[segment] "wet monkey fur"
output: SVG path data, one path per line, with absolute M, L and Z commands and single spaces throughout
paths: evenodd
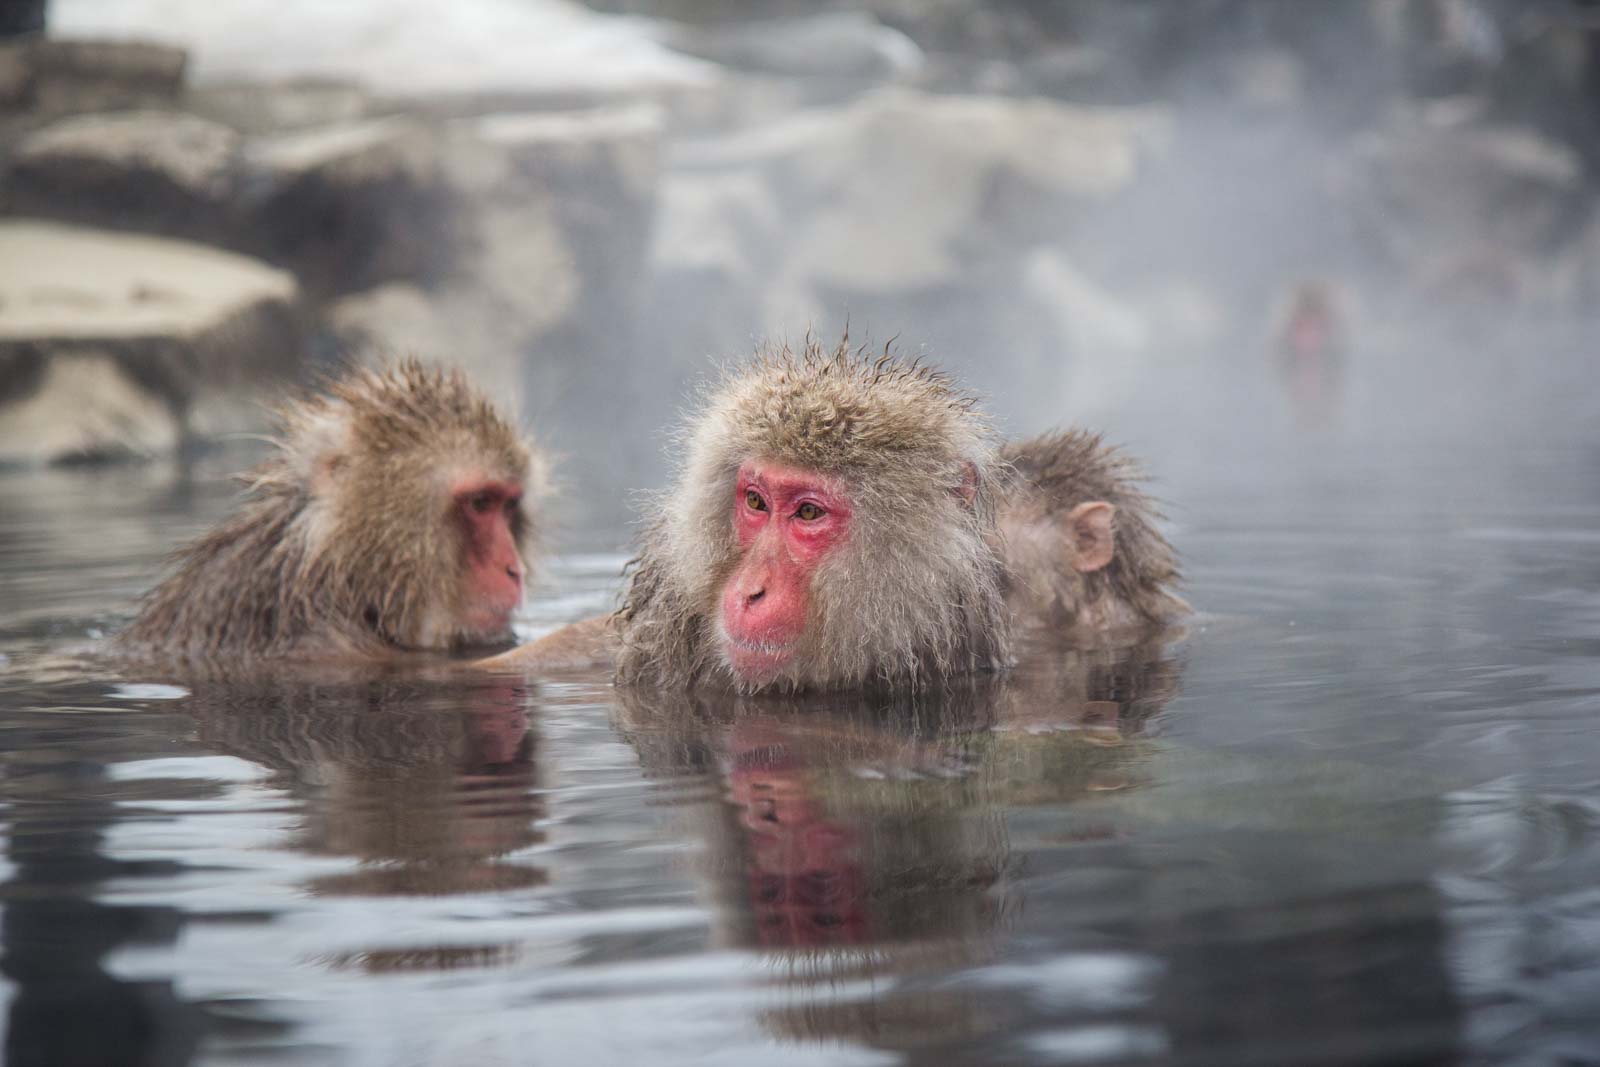
M 685 431 L 682 465 L 674 486 L 656 498 L 617 612 L 570 626 L 483 664 L 496 670 L 613 664 L 618 684 L 769 691 L 917 686 L 951 675 L 1002 668 L 1010 662 L 1014 632 L 1043 626 L 1088 644 L 1149 633 L 1188 609 L 1174 591 L 1179 572 L 1133 463 L 1089 434 L 1061 433 L 1003 445 L 977 406 L 947 375 L 917 362 L 809 342 L 800 349 L 769 348 L 716 383 Z
M 247 496 L 230 517 L 178 554 L 171 575 L 146 597 L 138 617 L 118 638 L 127 653 L 194 661 L 234 661 L 244 658 L 373 659 L 416 650 L 441 651 L 510 640 L 510 616 L 520 602 L 535 531 L 531 508 L 545 485 L 545 462 L 462 373 L 406 360 L 383 370 L 355 370 L 330 383 L 326 391 L 283 409 L 277 453 L 246 476 Z

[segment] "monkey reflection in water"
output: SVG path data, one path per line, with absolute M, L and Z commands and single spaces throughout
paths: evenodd
M 201 739 L 208 745 L 268 768 L 274 784 L 295 796 L 306 810 L 295 845 L 306 852 L 358 860 L 353 871 L 313 879 L 306 887 L 313 894 L 335 896 L 442 896 L 464 893 L 525 890 L 546 884 L 545 870 L 506 858 L 543 840 L 544 803 L 539 788 L 536 736 L 529 727 L 527 686 L 483 679 L 353 677 L 301 678 L 242 687 L 232 683 L 197 683 L 186 709 L 198 720 Z M 492 945 L 389 948 L 382 946 L 333 958 L 332 963 L 370 971 L 433 970 L 504 963 L 512 947 Z
M 716 936 L 725 944 L 759 950 L 779 969 L 789 1002 L 762 1013 L 763 1024 L 782 1037 L 807 1040 L 852 1039 L 903 1047 L 983 1034 L 1006 1023 L 961 991 L 904 983 L 876 986 L 869 996 L 836 985 L 839 981 L 941 974 L 988 959 L 1019 899 L 1007 880 L 1013 865 L 1004 819 L 1009 808 L 1070 804 L 1104 790 L 1134 787 L 1151 749 L 1144 727 L 1177 692 L 1180 665 L 1158 644 L 1115 652 L 1059 652 L 1030 658 L 1035 666 L 909 697 L 747 698 L 618 688 L 618 728 L 636 749 L 647 772 L 665 777 L 704 775 L 716 779 L 725 802 L 705 811 L 694 830 L 707 841 L 701 873 L 715 911 Z M 1115 837 L 1115 828 L 1089 811 L 1069 820 L 1061 843 Z

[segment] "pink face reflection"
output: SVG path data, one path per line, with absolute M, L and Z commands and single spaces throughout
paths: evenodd
M 857 853 L 857 837 L 848 827 L 829 819 L 811 791 L 805 768 L 798 764 L 781 732 L 736 726 L 730 744 L 734 767 L 730 777 L 731 800 L 738 806 L 740 823 L 747 829 L 751 856 L 747 869 L 748 888 L 761 946 L 788 947 L 859 944 L 868 940 L 864 877 Z

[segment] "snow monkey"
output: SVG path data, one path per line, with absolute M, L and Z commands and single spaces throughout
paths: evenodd
M 1079 646 L 1145 634 L 1191 610 L 1174 591 L 1180 577 L 1173 549 L 1156 527 L 1155 505 L 1138 487 L 1144 476 L 1138 464 L 1094 434 L 1073 429 L 1008 443 L 1000 450 L 1010 476 L 1002 492 L 999 520 L 1008 606 L 1018 623 L 1031 628 L 1069 632 Z
M 687 688 L 717 686 L 750 692 L 917 686 L 947 675 L 1000 669 L 1010 661 L 1012 634 L 1019 627 L 1046 626 L 1095 643 L 1114 631 L 1150 630 L 1187 609 L 1172 591 L 1178 576 L 1171 548 L 1155 529 L 1150 503 L 1133 485 L 1133 464 L 1089 435 L 1066 433 L 1002 446 L 974 400 L 942 372 L 889 354 L 873 357 L 808 341 L 797 353 L 786 346 L 765 350 L 714 386 L 684 435 L 686 449 L 675 486 L 657 498 L 617 612 L 573 625 L 483 664 L 500 670 L 612 664 L 618 683 Z
M 510 616 L 521 600 L 533 530 L 528 504 L 544 489 L 545 462 L 460 372 L 405 361 L 384 370 L 356 370 L 330 383 L 325 393 L 290 404 L 282 413 L 278 453 L 246 476 L 247 497 L 230 517 L 178 554 L 173 573 L 148 596 L 138 617 L 119 639 L 130 653 L 203 661 L 232 661 L 244 657 L 371 660 L 408 650 L 442 650 L 508 640 Z
M 1323 429 L 1336 421 L 1342 398 L 1349 345 L 1345 304 L 1337 287 L 1326 281 L 1311 280 L 1298 283 L 1289 290 L 1273 333 L 1272 353 L 1284 389 L 1302 426 Z

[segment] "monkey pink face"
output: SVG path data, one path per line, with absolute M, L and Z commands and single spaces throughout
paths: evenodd
M 847 539 L 851 516 L 849 504 L 834 482 L 806 470 L 748 461 L 738 472 L 732 505 L 739 560 L 721 593 L 720 630 L 725 660 L 739 680 L 754 685 L 769 681 L 794 659 L 807 625 L 813 577 L 819 564 Z
M 452 487 L 451 498 L 465 530 L 466 562 L 458 627 L 468 636 L 491 637 L 506 634 L 512 613 L 522 601 L 525 573 L 517 545 L 520 532 L 522 487 L 516 482 L 477 478 L 461 480 Z

